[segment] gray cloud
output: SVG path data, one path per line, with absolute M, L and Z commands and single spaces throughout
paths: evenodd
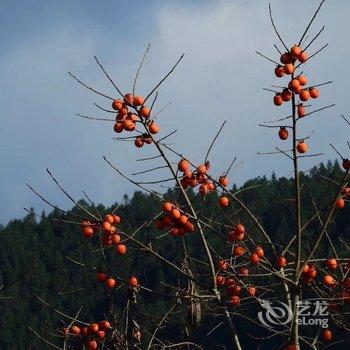
M 175 148 L 198 162 L 202 161 L 211 139 L 224 119 L 229 122 L 213 152 L 212 160 L 214 173 L 219 174 L 235 155 L 246 162 L 231 175 L 232 181 L 240 184 L 249 178 L 277 171 L 278 175 L 288 175 L 291 170 L 289 161 L 282 156 L 258 157 L 256 151 L 272 151 L 276 145 L 283 146 L 273 131 L 260 128 L 256 125 L 263 120 L 278 118 L 289 114 L 287 108 L 275 108 L 271 102 L 272 96 L 261 88 L 277 82 L 273 75 L 273 65 L 254 54 L 255 49 L 277 58 L 272 44 L 277 42 L 268 20 L 267 3 L 263 1 L 209 1 L 204 2 L 155 2 L 148 8 L 147 17 L 134 15 L 142 21 L 133 27 L 100 21 L 101 17 L 90 23 L 76 15 L 47 26 L 47 30 L 33 33 L 30 41 L 22 41 L 0 56 L 0 74 L 4 83 L 1 89 L 1 143 L 0 154 L 2 161 L 0 200 L 3 205 L 0 222 L 24 215 L 21 207 L 34 205 L 38 211 L 48 208 L 24 187 L 26 181 L 35 185 L 56 203 L 66 208 L 72 206 L 50 181 L 45 172 L 45 167 L 49 167 L 77 197 L 81 197 L 80 190 L 87 190 L 94 200 L 108 204 L 121 199 L 124 193 L 132 193 L 134 187 L 117 177 L 103 162 L 101 155 L 105 154 L 128 173 L 140 170 L 142 165 L 134 162 L 137 156 L 153 154 L 150 148 L 138 150 L 128 143 L 113 141 L 112 125 L 74 118 L 74 113 L 102 116 L 101 112 L 93 108 L 93 102 L 105 103 L 69 80 L 66 71 L 71 70 L 112 96 L 113 90 L 91 59 L 96 53 L 126 92 L 129 88 L 139 59 L 148 41 L 153 45 L 141 75 L 137 90 L 143 94 L 163 75 L 183 51 L 186 55 L 184 61 L 160 91 L 159 107 L 171 101 L 171 106 L 158 117 L 163 133 L 179 128 L 179 133 L 171 139 L 176 143 Z M 347 99 L 348 77 L 345 58 L 349 55 L 348 41 L 350 5 L 347 1 L 328 2 L 310 33 L 314 33 L 325 23 L 326 29 L 315 49 L 324 42 L 330 42 L 329 48 L 305 68 L 311 82 L 321 82 L 334 78 L 335 84 L 321 89 L 321 98 L 315 102 L 315 108 L 335 102 L 336 108 L 303 121 L 301 135 L 311 135 L 310 151 L 325 152 L 323 157 L 303 161 L 302 168 L 307 169 L 318 161 L 336 158 L 327 143 L 332 142 L 345 152 L 348 131 L 338 114 L 348 112 Z M 292 4 L 282 3 L 276 0 L 272 2 L 277 23 L 290 46 L 298 39 L 307 20 L 318 2 L 300 0 Z

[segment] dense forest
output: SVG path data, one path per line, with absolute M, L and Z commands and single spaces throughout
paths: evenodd
M 166 283 L 176 284 L 178 279 L 177 275 L 154 257 L 131 245 L 127 255 L 118 258 L 111 252 L 106 253 L 105 259 L 101 259 L 101 254 L 97 241 L 83 237 L 79 226 L 65 222 L 70 216 L 56 209 L 49 213 L 29 214 L 21 220 L 14 220 L 0 228 L 1 243 L 0 256 L 0 269 L 3 287 L 0 291 L 0 350 L 18 349 L 45 349 L 50 347 L 30 330 L 31 328 L 44 335 L 64 326 L 67 321 L 52 308 L 74 316 L 82 305 L 80 318 L 90 322 L 103 319 L 110 310 L 114 310 L 116 317 L 121 317 L 127 292 L 119 291 L 117 299 L 96 281 L 96 269 L 106 270 L 107 266 L 113 266 L 113 271 L 108 271 L 124 281 L 135 272 L 141 284 L 158 291 L 167 291 Z M 293 216 L 291 212 L 291 199 L 293 195 L 293 180 L 285 177 L 278 178 L 273 174 L 270 178 L 264 176 L 249 180 L 240 188 L 233 186 L 232 190 L 237 191 L 244 202 L 262 221 L 274 242 L 285 243 L 292 234 Z M 343 173 L 338 161 L 320 165 L 301 175 L 303 185 L 302 192 L 303 219 L 313 216 L 314 211 L 313 200 L 320 209 L 329 204 L 334 195 L 334 184 L 328 178 L 335 180 L 340 179 Z M 130 231 L 153 219 L 159 211 L 160 203 L 155 196 L 137 191 L 130 199 L 125 195 L 123 201 L 107 209 L 101 204 L 95 207 L 101 215 L 112 211 L 118 205 L 117 213 L 121 216 L 123 228 Z M 139 308 L 131 311 L 137 313 L 138 323 L 152 328 L 156 315 L 163 315 L 167 310 L 166 302 L 161 296 L 141 291 L 137 297 Z M 181 262 L 178 246 L 180 242 L 175 237 L 167 236 L 158 242 L 153 239 L 154 225 L 150 224 L 143 227 L 138 233 L 144 242 L 154 246 L 172 261 Z M 343 211 L 337 212 L 329 232 L 334 238 L 341 237 L 350 245 L 350 206 L 346 206 Z M 213 193 L 203 198 L 191 192 L 192 199 L 196 197 L 196 208 L 209 218 L 225 215 L 217 204 L 217 194 Z M 211 325 L 220 322 L 213 317 L 202 320 L 204 325 L 198 333 L 193 329 L 192 337 L 203 337 Z M 316 221 L 306 233 L 303 249 L 308 250 L 318 226 Z M 344 341 L 331 348 L 342 349 L 350 348 L 350 339 L 344 334 L 340 334 L 335 339 Z M 190 239 L 189 249 L 200 258 L 202 253 L 197 244 L 195 234 Z M 210 242 L 219 251 L 223 249 L 221 240 L 207 232 Z M 245 336 L 242 342 L 257 350 L 259 341 Z M 227 340 L 224 329 L 219 327 L 214 338 L 219 339 L 224 345 Z M 319 249 L 319 254 L 325 257 L 331 256 L 329 244 L 323 244 Z M 176 338 L 182 332 L 179 321 L 174 322 L 172 336 Z M 207 339 L 203 345 L 209 349 L 213 349 L 212 339 Z M 168 189 L 167 197 L 177 196 L 176 189 Z M 346 245 L 339 245 L 344 251 L 339 250 L 340 255 L 346 256 Z M 245 330 L 244 320 L 240 319 L 238 329 Z M 82 210 L 75 206 L 70 213 L 78 213 Z M 80 203 L 91 208 L 90 204 L 82 200 Z M 143 334 L 145 340 L 148 334 Z

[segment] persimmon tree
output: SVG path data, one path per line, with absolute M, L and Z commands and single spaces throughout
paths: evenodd
M 118 313 L 114 307 L 105 310 L 106 320 L 83 320 L 80 316 L 81 309 L 75 314 L 64 313 L 38 296 L 41 302 L 65 319 L 65 327 L 60 327 L 50 339 L 31 329 L 49 345 L 59 349 L 205 349 L 205 341 L 217 327 L 225 325 L 232 349 L 243 349 L 244 337 L 248 334 L 262 344 L 272 341 L 275 349 L 320 349 L 337 337 L 338 328 L 343 332 L 349 331 L 348 305 L 350 301 L 350 259 L 339 254 L 340 245 L 349 249 L 345 242 L 335 240 L 328 234 L 334 215 L 346 205 L 350 191 L 348 184 L 350 161 L 332 146 L 341 158 L 344 171 L 342 180 L 326 179 L 334 186 L 334 197 L 327 207 L 319 207 L 311 194 L 307 199 L 314 209 L 312 217 L 303 216 L 305 201 L 300 164 L 305 157 L 317 157 L 318 153 L 309 153 L 307 142 L 309 138 L 303 131 L 303 120 L 335 105 L 314 108 L 313 104 L 319 99 L 324 86 L 332 82 L 317 82 L 317 78 L 306 73 L 313 60 L 327 45 L 313 49 L 324 27 L 312 38 L 308 38 L 309 30 L 325 1 L 322 0 L 300 38 L 294 43 L 286 44 L 276 27 L 269 7 L 270 19 L 280 44 L 275 46 L 278 59 L 256 52 L 272 64 L 271 72 L 280 82 L 265 89 L 273 94 L 272 100 L 275 106 L 288 107 L 277 120 L 264 122 L 260 125 L 277 131 L 276 136 L 288 146 L 265 154 L 279 154 L 289 158 L 293 172 L 294 196 L 285 199 L 289 204 L 294 226 L 289 228 L 281 241 L 273 241 L 263 222 L 242 200 L 240 191 L 230 190 L 229 174 L 235 163 L 235 158 L 226 170 L 212 169 L 210 159 L 214 144 L 226 122 L 218 130 L 200 162 L 191 159 L 167 141 L 177 132 L 162 133 L 159 114 L 166 112 L 157 107 L 159 88 L 181 63 L 182 55 L 167 74 L 143 97 L 137 91 L 137 82 L 148 48 L 139 66 L 130 92 L 126 92 L 117 84 L 96 56 L 95 61 L 114 89 L 112 95 L 99 91 L 71 73 L 71 77 L 93 93 L 105 98 L 106 106 L 94 105 L 106 115 L 101 118 L 79 115 L 84 118 L 109 123 L 111 131 L 117 135 L 116 141 L 130 141 L 130 149 L 153 150 L 152 155 L 138 158 L 145 166 L 143 170 L 130 176 L 121 170 L 114 160 L 103 157 L 107 165 L 120 177 L 159 200 L 159 211 L 152 220 L 142 223 L 137 227 L 124 227 L 118 208 L 105 215 L 98 212 L 88 196 L 89 208 L 73 198 L 50 171 L 47 171 L 59 188 L 80 210 L 81 214 L 71 214 L 70 223 L 80 226 L 83 237 L 91 241 L 102 262 L 98 267 L 70 257 L 70 263 L 91 269 L 114 301 L 124 312 Z M 142 270 L 125 274 L 110 262 L 110 256 L 117 255 L 120 260 L 129 255 L 130 264 L 135 253 L 167 266 L 176 283 L 162 282 L 162 290 L 155 290 L 142 277 Z M 300 303 L 316 299 L 327 304 L 328 327 L 304 327 L 299 325 Z M 279 300 L 287 305 L 291 316 L 290 322 L 279 321 L 278 330 L 257 320 L 256 315 L 264 310 L 265 300 Z M 145 306 L 141 301 L 145 294 L 158 294 L 167 305 L 167 312 L 158 316 L 151 328 L 139 323 L 138 313 L 144 312 Z M 170 260 L 161 248 L 164 240 L 174 240 L 178 249 L 176 261 Z M 192 335 L 201 325 L 203 320 L 215 320 L 214 325 L 200 341 Z M 196 208 L 199 199 L 210 205 L 220 206 L 219 214 L 211 215 Z M 325 240 L 331 247 L 333 256 L 319 256 L 319 246 Z M 144 227 L 153 227 L 152 238 L 142 235 Z M 34 188 L 28 187 L 53 208 L 57 208 Z M 240 319 L 250 326 L 245 332 L 239 329 Z M 164 179 L 158 173 L 166 169 L 170 175 Z M 313 243 L 309 246 L 303 244 L 306 237 Z M 162 194 L 162 186 L 169 186 L 170 190 Z M 311 234 L 310 225 L 316 228 L 317 234 Z M 62 342 L 62 347 L 57 346 L 57 336 Z

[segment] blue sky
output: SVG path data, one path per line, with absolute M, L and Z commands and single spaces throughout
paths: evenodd
M 125 92 L 130 88 L 137 65 L 147 44 L 151 42 L 151 49 L 138 84 L 139 94 L 145 94 L 177 59 L 183 51 L 186 58 L 160 91 L 158 107 L 173 102 L 158 119 L 164 133 L 176 128 L 180 131 L 171 141 L 177 143 L 174 147 L 198 163 L 202 160 L 210 139 L 225 118 L 228 123 L 213 153 L 214 174 L 219 174 L 235 155 L 245 163 L 232 173 L 231 180 L 239 184 L 252 177 L 265 174 L 270 175 L 274 169 L 281 176 L 290 175 L 291 165 L 284 156 L 258 157 L 255 152 L 273 150 L 276 145 L 282 147 L 274 132 L 257 126 L 260 121 L 288 115 L 288 109 L 273 107 L 270 94 L 261 89 L 277 82 L 273 75 L 273 66 L 253 53 L 255 49 L 277 58 L 272 44 L 277 42 L 268 20 L 267 1 L 221 1 L 2 1 L 0 15 L 0 74 L 2 83 L 0 87 L 0 155 L 2 162 L 0 177 L 1 224 L 25 214 L 22 208 L 33 206 L 38 212 L 49 209 L 24 186 L 27 181 L 39 189 L 46 197 L 64 208 L 68 208 L 72 205 L 57 189 L 47 176 L 44 168 L 49 167 L 76 198 L 80 198 L 82 190 L 86 190 L 95 201 L 110 204 L 121 199 L 124 193 L 132 194 L 135 188 L 117 176 L 102 160 L 102 155 L 106 155 L 128 173 L 143 169 L 136 158 L 153 154 L 150 149 L 136 150 L 130 143 L 115 143 L 111 124 L 93 122 L 76 118 L 75 113 L 103 116 L 93 105 L 94 101 L 107 106 L 105 101 L 80 87 L 68 77 L 67 72 L 71 71 L 110 95 L 116 94 L 93 62 L 93 55 L 98 56 Z M 329 48 L 305 68 L 311 81 L 316 83 L 334 79 L 334 85 L 321 88 L 321 98 L 315 102 L 315 108 L 335 102 L 335 108 L 307 120 L 302 124 L 301 135 L 311 135 L 310 145 L 311 151 L 325 153 L 321 158 L 302 161 L 302 169 L 306 170 L 319 161 L 336 158 L 328 143 L 333 142 L 340 150 L 345 151 L 348 130 L 339 117 L 340 113 L 349 114 L 347 58 L 350 53 L 348 38 L 350 31 L 350 3 L 344 0 L 328 1 L 311 31 L 315 33 L 322 25 L 326 24 L 326 30 L 315 47 L 329 41 Z M 272 0 L 272 4 L 277 22 L 290 45 L 295 43 L 318 1 L 299 0 L 289 3 Z

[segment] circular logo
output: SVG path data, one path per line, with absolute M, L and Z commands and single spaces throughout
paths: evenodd
M 263 300 L 259 299 L 260 304 L 264 310 L 258 313 L 258 317 L 261 323 L 265 326 L 269 328 L 277 328 L 275 327 L 286 325 L 291 322 L 293 316 L 292 312 L 288 306 L 288 305 L 282 302 L 278 301 L 273 301 Z

